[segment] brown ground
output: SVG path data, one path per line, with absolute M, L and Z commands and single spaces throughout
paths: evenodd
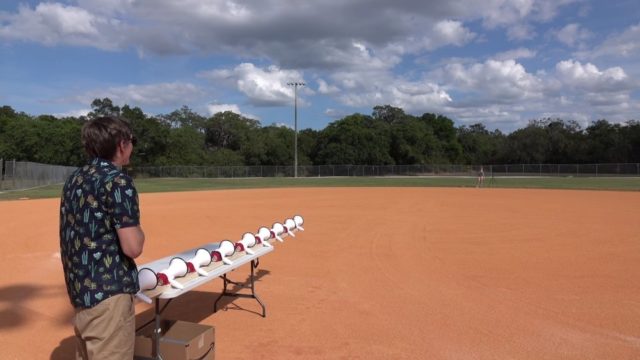
M 640 192 L 482 189 L 390 188 L 364 189 L 326 188 L 314 189 L 242 190 L 141 195 L 142 221 L 148 239 L 140 264 L 208 242 L 229 238 L 237 240 L 243 233 L 299 213 L 305 217 L 305 231 L 286 241 L 261 260 L 257 291 L 267 305 L 267 318 L 259 316 L 260 307 L 253 299 L 224 300 L 223 310 L 213 314 L 213 302 L 221 290 L 222 280 L 215 280 L 177 299 L 169 306 L 165 316 L 216 326 L 217 359 L 580 359 L 640 359 Z M 65 290 L 58 252 L 58 199 L 0 202 L 0 359 L 71 359 L 73 348 L 70 305 Z M 150 305 L 137 304 L 139 321 L 152 316 Z M 249 271 L 247 266 L 230 274 L 233 280 L 245 280 Z

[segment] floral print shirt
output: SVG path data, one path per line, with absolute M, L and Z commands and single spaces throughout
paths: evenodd
M 137 267 L 134 260 L 124 254 L 120 244 L 116 229 L 140 225 L 138 194 L 131 178 L 120 170 L 112 162 L 96 157 L 88 164 L 76 170 L 68 179 L 63 187 L 60 210 L 60 241 L 61 257 L 67 289 L 72 305 L 76 308 L 89 308 L 114 295 L 125 293 L 135 294 L 139 289 L 137 274 Z

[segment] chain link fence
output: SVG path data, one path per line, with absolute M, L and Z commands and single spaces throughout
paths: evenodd
M 60 183 L 63 183 L 72 172 L 76 170 L 76 167 L 52 165 L 12 160 L 4 160 L 0 159 L 0 191 L 26 189 Z
M 497 165 L 381 165 L 338 165 L 298 166 L 298 176 L 303 177 L 394 176 L 477 176 L 482 166 L 485 176 L 521 176 L 525 177 L 540 176 L 578 176 L 587 177 L 610 176 L 640 176 L 640 163 L 622 163 L 618 164 L 519 164 Z M 139 177 L 159 177 L 230 178 L 273 177 L 294 177 L 294 166 L 161 166 L 159 167 L 136 167 L 129 169 L 130 176 Z
M 372 177 L 395 176 L 477 176 L 481 166 L 477 165 L 338 165 L 298 166 L 298 177 L 344 177 L 357 176 Z M 484 165 L 482 168 L 486 177 L 520 177 L 553 176 L 596 177 L 621 176 L 640 176 L 640 163 L 615 163 L 613 164 L 524 164 Z M 129 174 L 137 178 L 246 178 L 261 177 L 294 177 L 294 166 L 157 166 L 155 167 L 133 167 L 126 169 Z M 54 184 L 63 183 L 76 167 L 41 164 L 39 163 L 0 159 L 0 191 L 25 189 Z
M 488 167 L 489 172 L 495 176 L 574 176 L 578 177 L 619 176 L 640 176 L 640 163 L 611 163 L 609 164 L 530 164 L 508 165 L 492 165 Z

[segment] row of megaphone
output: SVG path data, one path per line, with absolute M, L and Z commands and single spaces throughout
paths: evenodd
M 151 299 L 142 292 L 152 290 L 159 286 L 170 285 L 181 290 L 185 287 L 174 279 L 186 276 L 189 273 L 197 273 L 201 276 L 209 276 L 203 268 L 214 262 L 221 262 L 228 265 L 232 265 L 233 261 L 229 259 L 237 251 L 243 251 L 250 255 L 256 254 L 251 248 L 257 244 L 261 244 L 266 247 L 273 247 L 268 241 L 274 239 L 283 243 L 282 237 L 287 235 L 295 237 L 294 231 L 304 231 L 303 225 L 304 219 L 299 214 L 291 218 L 286 219 L 283 225 L 277 222 L 272 225 L 271 229 L 264 227 L 259 228 L 257 233 L 246 232 L 235 244 L 229 240 L 223 240 L 215 250 L 211 251 L 201 248 L 196 251 L 193 257 L 186 261 L 179 257 L 174 257 L 170 262 L 168 267 L 156 273 L 151 268 L 141 268 L 138 273 L 138 279 L 140 290 L 135 296 L 148 303 L 152 303 Z

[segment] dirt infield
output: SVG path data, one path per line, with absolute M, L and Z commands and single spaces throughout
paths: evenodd
M 253 299 L 224 299 L 223 309 L 213 314 L 213 303 L 221 291 L 222 280 L 215 280 L 173 301 L 164 316 L 216 326 L 217 359 L 599 359 L 640 359 L 640 192 L 427 188 L 325 188 L 313 189 L 238 190 L 180 193 L 146 194 L 141 195 L 142 221 L 148 239 L 140 264 L 211 241 L 240 238 L 243 233 L 299 213 L 305 216 L 305 232 L 288 239 L 260 261 L 257 291 L 267 306 L 267 318 L 257 315 L 261 308 Z M 0 343 L 2 359 L 72 359 L 73 345 L 70 305 L 66 295 L 58 251 L 58 199 L 0 202 Z M 136 309 L 140 323 L 152 316 L 151 306 L 140 303 Z M 246 280 L 248 268 L 231 272 L 232 280 Z

